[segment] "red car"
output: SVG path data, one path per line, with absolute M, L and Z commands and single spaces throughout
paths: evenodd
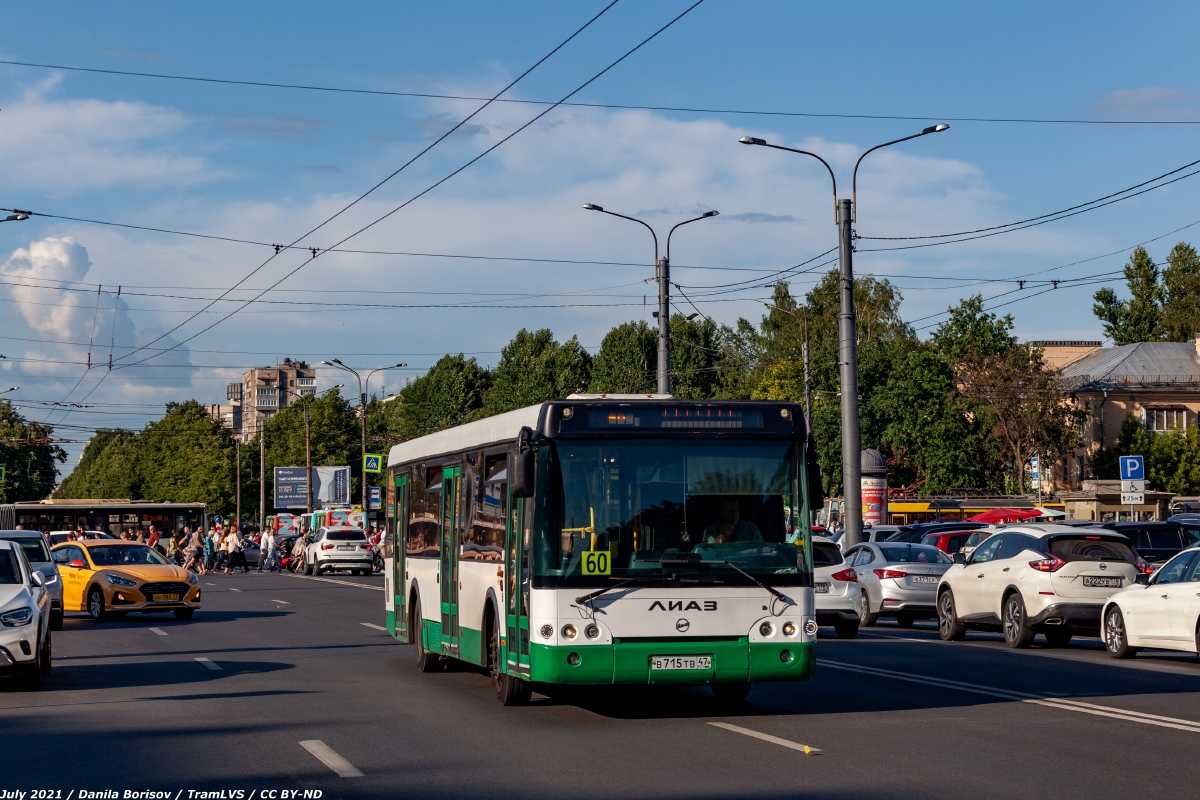
M 922 544 L 934 546 L 946 553 L 951 555 L 961 550 L 974 530 L 951 530 L 932 532 L 926 535 L 921 539 Z

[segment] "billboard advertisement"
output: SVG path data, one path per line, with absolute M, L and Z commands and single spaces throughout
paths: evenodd
M 312 494 L 314 507 L 329 505 L 345 505 L 350 503 L 350 466 L 338 466 L 334 467 L 312 467 Z M 274 509 L 307 508 L 307 490 L 304 467 L 274 467 Z

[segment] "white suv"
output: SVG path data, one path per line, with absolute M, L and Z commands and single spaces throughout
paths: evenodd
M 320 528 L 306 549 L 306 574 L 321 575 L 325 570 L 346 569 L 355 574 L 370 575 L 373 569 L 373 552 L 362 528 L 344 526 Z
M 1043 634 L 1050 646 L 1065 646 L 1075 634 L 1099 636 L 1102 606 L 1111 594 L 1134 583 L 1146 566 L 1132 549 L 1128 538 L 1111 530 L 1048 524 L 1011 526 L 985 540 L 968 558 L 956 553 L 954 566 L 945 572 L 936 592 L 939 632 L 942 640 L 962 640 L 968 628 L 1002 631 L 1007 645 L 1018 648 L 1029 647 L 1037 633 Z
M 833 625 L 838 638 L 845 639 L 855 638 L 859 629 L 862 599 L 855 570 L 847 565 L 837 545 L 823 538 L 814 538 L 812 543 L 813 557 L 816 620 L 819 625 Z

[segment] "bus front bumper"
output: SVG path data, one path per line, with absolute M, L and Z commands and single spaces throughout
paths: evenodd
M 815 663 L 815 643 L 799 641 L 787 642 L 750 642 L 746 636 L 734 639 L 683 641 L 679 640 L 616 640 L 613 644 L 591 645 L 531 645 L 530 680 L 539 683 L 573 685 L 641 684 L 705 685 L 716 683 L 804 680 L 812 676 Z M 711 656 L 711 669 L 651 669 L 652 658 L 664 656 Z

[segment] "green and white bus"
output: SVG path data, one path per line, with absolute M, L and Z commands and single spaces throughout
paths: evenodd
M 388 632 L 415 647 L 418 669 L 430 672 L 444 659 L 459 659 L 489 669 L 500 701 L 507 705 L 528 701 L 532 685 L 642 684 L 708 684 L 719 698 L 742 699 L 754 681 L 804 680 L 812 676 L 817 631 L 808 510 L 821 507 L 820 479 L 801 408 L 791 403 L 689 401 L 650 396 L 581 395 L 508 412 L 393 446 L 388 461 L 385 601 Z

